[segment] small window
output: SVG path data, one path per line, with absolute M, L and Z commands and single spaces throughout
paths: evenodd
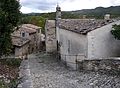
M 68 53 L 70 53 L 70 40 L 68 40 Z
M 23 31 L 22 36 L 23 37 L 25 37 L 25 33 Z
M 38 33 L 40 33 L 40 29 L 36 29 L 38 30 Z

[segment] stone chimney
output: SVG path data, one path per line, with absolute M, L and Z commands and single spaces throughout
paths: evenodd
M 104 17 L 105 20 L 110 20 L 110 14 L 106 14 Z
M 60 36 L 59 32 L 60 32 L 59 28 L 61 16 L 61 7 L 60 9 L 59 5 L 57 5 L 56 10 L 56 15 L 55 24 L 56 36 L 57 49 L 58 53 L 59 51 L 59 42 L 60 44 L 59 40 L 60 40 L 59 36 Z
M 56 20 L 60 18 L 61 20 L 61 7 L 60 9 L 59 5 L 57 5 L 56 10 Z

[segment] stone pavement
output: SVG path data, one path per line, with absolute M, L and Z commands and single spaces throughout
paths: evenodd
M 18 85 L 18 88 L 33 88 L 33 86 L 30 73 L 29 61 L 27 60 L 23 60 L 20 67 L 20 70 L 19 75 L 21 79 L 22 77 L 21 82 L 22 83 Z
M 30 70 L 30 71 L 25 72 L 28 76 L 29 81 L 27 81 L 27 84 L 31 84 L 31 88 L 120 88 L 120 78 L 119 76 L 115 76 L 103 74 L 101 74 L 93 72 L 82 72 L 74 71 L 67 69 L 60 63 L 59 64 L 55 58 L 55 57 L 47 55 L 48 54 L 42 53 L 38 53 L 40 54 L 32 54 L 29 56 L 29 60 L 24 62 L 25 66 L 26 64 Z M 20 87 L 23 88 L 29 88 L 27 87 Z

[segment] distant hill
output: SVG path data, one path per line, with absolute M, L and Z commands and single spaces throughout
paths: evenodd
M 102 7 L 98 7 L 94 9 L 86 9 L 74 11 L 62 11 L 62 18 L 65 19 L 76 19 L 83 18 L 83 15 L 86 15 L 87 18 L 90 18 L 103 19 L 104 15 L 107 14 L 111 14 L 111 17 L 114 18 L 120 17 L 120 6 L 113 6 L 106 8 Z M 22 23 L 29 23 L 42 27 L 42 33 L 43 33 L 45 32 L 44 28 L 45 20 L 47 19 L 51 19 L 51 20 L 55 19 L 55 15 L 56 13 L 54 12 L 50 12 L 52 13 L 35 13 L 23 14 L 23 16 L 21 22 Z
M 120 17 L 120 6 L 113 6 L 105 8 L 103 7 L 98 7 L 94 9 L 87 9 L 72 11 L 63 11 L 62 14 L 62 18 L 66 19 L 69 18 L 75 18 L 73 19 L 77 18 L 75 19 L 79 18 L 82 18 L 83 15 L 86 15 L 86 17 L 91 18 L 99 18 L 97 19 L 101 18 L 100 19 L 104 17 L 105 14 L 111 14 L 112 19 L 113 18 L 118 17 Z M 33 13 L 25 14 L 28 16 L 41 16 L 48 19 L 55 19 L 55 12 L 50 12 L 52 13 Z
M 102 7 L 98 7 L 94 9 L 82 9 L 84 10 L 71 11 L 73 14 L 85 15 L 90 16 L 98 16 L 96 17 L 101 16 L 103 17 L 105 14 L 111 14 L 112 17 L 119 17 L 120 15 L 120 6 L 113 6 L 106 8 Z

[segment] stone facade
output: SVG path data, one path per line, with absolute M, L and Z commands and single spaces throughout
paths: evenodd
M 29 53 L 36 52 L 40 50 L 41 38 L 41 28 L 37 26 L 30 24 L 23 24 L 21 28 L 23 29 L 20 31 L 24 31 L 24 32 L 26 36 L 24 37 L 27 38 L 30 40 L 29 47 L 28 49 Z M 24 29 L 25 29 L 26 30 L 24 30 Z
M 25 56 L 28 52 L 28 44 L 26 44 L 20 47 L 17 47 L 16 45 L 15 50 L 15 56 L 17 57 L 24 58 L 21 56 Z
M 16 36 L 12 36 L 13 52 L 12 52 L 15 56 L 16 57 L 22 58 L 24 56 L 28 53 L 28 46 L 30 41 L 31 40 L 20 37 Z

